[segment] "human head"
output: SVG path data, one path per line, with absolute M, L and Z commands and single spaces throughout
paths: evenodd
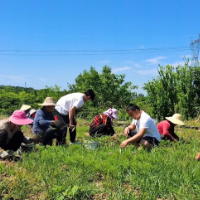
M 88 89 L 85 93 L 84 91 L 84 101 L 86 102 L 90 100 L 92 100 L 93 101 L 95 97 L 95 94 L 93 90 L 92 89 Z
M 46 111 L 48 112 L 52 112 L 54 109 L 56 104 L 53 97 L 47 97 L 42 104 L 38 104 L 38 105 L 43 106 Z
M 21 126 L 25 125 L 30 124 L 34 121 L 33 120 L 28 118 L 25 113 L 25 112 L 21 110 L 17 110 L 15 111 L 14 111 L 12 115 L 9 117 L 9 121 L 16 125 Z
M 140 118 L 141 114 L 140 109 L 136 104 L 133 103 L 131 104 L 127 107 L 127 110 L 126 110 L 130 117 L 132 117 L 134 119 L 138 120 Z

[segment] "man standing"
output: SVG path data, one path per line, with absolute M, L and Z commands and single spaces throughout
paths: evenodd
M 93 90 L 92 89 L 88 89 L 85 93 L 72 93 L 64 96 L 59 99 L 55 107 L 57 115 L 59 120 L 64 122 L 67 124 L 69 124 L 70 140 L 71 143 L 75 143 L 76 135 L 76 127 L 75 127 L 77 124 L 75 117 L 76 113 L 76 109 L 77 109 L 83 106 L 84 102 L 89 102 L 87 101 L 91 100 L 93 101 L 95 97 L 95 94 Z M 62 144 L 66 144 L 66 140 L 67 128 L 63 128 L 63 133 Z
M 136 146 L 140 146 L 138 145 L 140 144 L 147 149 L 150 150 L 155 146 L 158 146 L 161 140 L 160 135 L 157 128 L 155 123 L 151 117 L 148 114 L 141 110 L 140 109 L 136 104 L 130 104 L 127 109 L 128 114 L 133 118 L 133 120 L 131 124 L 127 127 L 126 127 L 124 132 L 127 139 L 121 143 L 121 148 L 125 148 L 128 144 L 132 144 Z M 133 130 L 137 129 L 137 132 Z

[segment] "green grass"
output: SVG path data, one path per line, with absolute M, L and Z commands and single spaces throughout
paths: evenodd
M 119 148 L 120 143 L 126 138 L 123 135 L 123 127 L 116 125 L 117 137 L 103 137 L 98 139 L 101 145 L 97 150 L 86 150 L 83 146 L 79 145 L 43 147 L 37 147 L 33 153 L 23 155 L 23 161 L 16 163 L 4 163 L 0 164 L 0 199 L 54 199 L 58 200 L 67 199 L 109 199 L 113 200 L 140 199 L 183 199 L 193 200 L 200 199 L 200 177 L 199 162 L 194 160 L 195 155 L 200 151 L 199 144 L 199 140 L 200 132 L 188 129 L 177 129 L 176 133 L 183 139 L 177 143 L 173 143 L 162 141 L 160 146 L 150 152 L 143 150 L 139 150 L 132 146 L 128 146 L 120 155 Z M 78 140 L 83 141 L 84 135 L 88 130 L 89 122 L 80 120 L 77 132 Z M 189 124 L 196 124 L 192 122 Z

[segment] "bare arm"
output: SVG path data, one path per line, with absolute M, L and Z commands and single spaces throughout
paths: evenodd
M 130 124 L 129 126 L 125 128 L 124 133 L 126 136 L 127 138 L 128 136 L 128 132 L 129 134 L 130 130 L 135 130 L 136 127 L 135 124 Z
M 75 116 L 76 112 L 76 108 L 74 105 L 69 111 L 69 119 L 70 125 L 73 125 L 73 120 Z
M 127 138 L 127 143 L 133 142 L 137 142 L 138 140 L 142 139 L 147 129 L 143 128 L 141 129 L 140 129 L 138 133 L 134 136 L 128 139 Z

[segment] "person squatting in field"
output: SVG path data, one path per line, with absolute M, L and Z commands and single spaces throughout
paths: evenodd
M 3 159 L 13 159 L 14 157 L 14 152 L 18 150 L 21 145 L 22 142 L 26 144 L 28 144 L 33 142 L 35 141 L 31 138 L 26 138 L 23 133 L 22 134 L 21 127 L 24 125 L 30 124 L 34 121 L 33 120 L 28 118 L 23 110 L 17 110 L 13 112 L 13 114 L 7 119 L 1 120 L 0 123 L 0 158 Z M 8 153 L 7 151 L 8 149 Z
M 69 124 L 70 140 L 71 144 L 76 143 L 76 128 L 77 122 L 75 118 L 76 113 L 76 109 L 77 109 L 83 106 L 84 102 L 87 102 L 91 100 L 93 101 L 95 97 L 95 94 L 93 90 L 92 89 L 88 89 L 85 93 L 74 93 L 68 94 L 60 98 L 57 103 L 55 108 L 56 110 L 56 114 L 59 120 L 66 123 L 67 124 Z M 62 142 L 60 143 L 64 144 L 66 143 L 67 127 L 66 127 L 64 128 L 63 129 Z
M 158 124 L 157 125 L 158 130 L 161 136 L 161 139 L 166 140 L 170 140 L 175 142 L 179 141 L 179 137 L 175 134 L 174 129 L 176 125 L 184 125 L 184 124 L 181 119 L 181 115 L 177 113 L 175 114 L 171 117 L 166 117 L 165 116 L 166 120 L 162 121 Z
M 94 136 L 100 137 L 104 135 L 109 135 L 111 136 L 115 134 L 115 132 L 113 128 L 113 119 L 117 119 L 118 121 L 118 110 L 114 108 L 111 108 L 101 114 L 97 114 L 94 118 L 90 126 L 89 133 L 88 137 L 89 136 L 96 137 Z
M 61 144 L 62 138 L 62 133 L 61 126 L 62 128 L 65 124 L 63 122 L 57 121 L 54 120 L 54 116 L 53 113 L 52 113 L 55 107 L 55 103 L 53 97 L 47 97 L 42 104 L 37 104 L 44 107 L 38 110 L 35 116 L 33 124 L 33 133 L 43 145 L 52 145 L 53 139 L 57 138 L 57 145 Z
M 124 133 L 127 138 L 126 140 L 121 143 L 121 148 L 125 148 L 128 144 L 132 144 L 138 147 L 140 143 L 145 149 L 151 150 L 153 147 L 158 146 L 161 140 L 158 130 L 154 121 L 148 114 L 141 110 L 140 109 L 136 104 L 130 104 L 127 109 L 127 111 L 130 117 L 134 118 L 133 119 L 132 123 L 127 127 L 125 128 Z M 133 130 L 137 129 L 137 132 Z
M 31 106 L 29 105 L 23 104 L 20 109 L 21 110 L 25 112 L 27 117 L 33 120 L 35 116 L 37 111 L 35 109 L 31 109 Z M 29 124 L 27 126 L 31 133 L 33 132 L 33 123 Z

